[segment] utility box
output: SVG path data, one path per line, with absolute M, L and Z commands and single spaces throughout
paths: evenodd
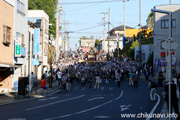
M 29 78 L 27 77 L 19 77 L 18 82 L 18 95 L 22 95 L 25 96 L 28 92 L 26 90 L 27 85 L 29 85 Z

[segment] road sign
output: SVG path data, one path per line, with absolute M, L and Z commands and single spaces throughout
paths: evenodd
M 180 45 L 178 43 L 174 41 L 170 41 L 171 45 L 171 49 L 175 49 Z M 166 41 L 162 42 L 162 48 L 167 49 L 169 49 L 169 41 Z
M 15 57 L 21 57 L 21 37 L 16 37 L 15 42 Z
M 34 43 L 33 54 L 35 55 L 39 55 L 39 45 L 40 33 L 40 29 L 39 28 L 35 28 L 34 31 Z
M 37 58 L 35 56 L 35 59 L 33 59 L 32 65 L 39 65 L 39 62 Z

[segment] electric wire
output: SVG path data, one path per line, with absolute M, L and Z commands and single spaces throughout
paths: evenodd
M 99 1 L 85 2 L 79 2 L 65 3 L 60 3 L 64 5 L 71 4 L 89 4 L 98 3 L 102 3 L 115 2 L 121 2 L 125 0 L 114 0 L 108 1 L 110 0 L 105 0 L 103 1 Z M 132 1 L 133 0 L 131 0 L 131 1 Z

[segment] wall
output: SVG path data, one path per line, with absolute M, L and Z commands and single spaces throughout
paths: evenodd
M 12 65 L 13 63 L 13 28 L 14 30 L 13 22 L 14 18 L 13 14 L 14 9 L 13 2 L 9 0 L 6 3 L 4 0 L 0 0 L 0 6 L 1 4 L 0 11 L 0 47 L 0 64 L 7 64 Z M 0 68 L 0 93 L 3 92 L 7 92 L 13 87 L 12 84 L 12 80 L 11 69 L 7 67 L 8 68 Z M 10 42 L 9 46 L 5 46 L 3 43 L 3 26 L 5 25 L 11 28 L 11 35 Z
M 0 47 L 1 45 L 0 50 L 0 63 L 2 63 L 11 64 L 12 66 L 13 60 L 13 30 L 14 28 L 13 23 L 14 25 L 13 21 L 14 17 L 13 15 L 14 7 L 9 4 L 8 3 L 3 1 L 4 0 L 1 0 L 0 3 L 1 7 L 0 8 Z M 11 28 L 11 40 L 9 46 L 5 46 L 3 43 L 3 26 L 5 25 Z
M 148 44 L 150 45 L 142 45 L 142 63 L 147 63 L 148 61 L 148 59 L 154 50 L 155 49 L 152 49 L 153 44 Z M 135 52 L 134 56 L 135 60 L 136 58 L 139 53 L 139 47 L 135 47 L 134 53 Z
M 164 51 L 166 50 L 161 48 L 161 44 L 162 40 L 166 40 L 168 39 L 169 29 L 167 28 L 161 28 L 161 20 L 168 20 L 168 16 L 167 14 L 159 13 L 155 13 L 154 16 L 155 20 L 154 18 L 155 23 L 154 28 L 154 46 L 155 50 L 154 59 L 154 64 L 156 59 L 158 60 L 161 59 L 166 59 L 166 58 L 161 56 L 161 52 L 166 52 Z M 180 6 L 179 4 L 177 5 L 167 5 L 157 6 L 154 8 L 168 11 L 172 11 L 172 19 L 174 19 L 176 20 L 176 24 L 175 28 L 172 28 L 172 38 L 180 45 L 179 36 L 180 38 Z M 180 46 L 178 48 L 174 50 L 176 54 L 175 56 L 177 57 L 177 63 L 180 61 L 180 53 L 179 55 Z M 176 64 L 178 65 L 176 65 L 176 69 L 178 72 L 179 74 L 180 70 L 180 65 Z M 158 64 L 158 69 L 157 69 L 156 73 L 158 73 L 157 71 L 160 71 L 161 68 Z M 155 69 L 155 64 L 154 67 Z
M 16 64 L 21 65 L 21 68 L 15 69 L 14 73 L 16 73 L 13 76 L 13 80 L 12 82 L 18 81 L 18 78 L 21 77 L 28 77 L 29 73 L 28 75 L 27 57 L 28 58 L 27 54 L 28 42 L 28 26 L 27 21 L 28 15 L 27 10 L 28 12 L 28 0 L 19 0 L 17 3 L 17 0 L 14 0 L 14 6 L 15 4 L 14 9 L 14 33 L 13 31 L 14 37 L 14 41 L 16 37 L 20 37 L 23 38 L 22 36 L 24 35 L 24 46 L 22 43 L 21 47 L 25 47 L 26 51 L 26 53 L 25 57 L 15 57 L 15 47 L 14 49 L 14 53 L 13 57 L 14 57 L 13 63 Z M 20 42 L 23 43 L 23 40 Z

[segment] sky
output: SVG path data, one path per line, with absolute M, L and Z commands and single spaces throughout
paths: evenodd
M 76 43 L 77 45 L 80 38 L 80 37 L 85 36 L 88 38 L 93 35 L 94 35 L 95 40 L 96 38 L 98 39 L 103 36 L 104 27 L 102 18 L 104 17 L 104 14 L 100 14 L 103 12 L 108 12 L 108 8 L 110 8 L 110 21 L 111 25 L 110 26 L 110 30 L 116 27 L 124 24 L 124 5 L 123 0 L 120 0 L 117 2 L 111 2 L 114 1 L 116 0 L 60 0 L 60 6 L 64 7 L 63 8 L 63 12 L 62 10 L 61 13 L 60 20 L 63 22 L 61 32 L 68 31 L 72 31 L 74 32 L 69 34 L 70 47 L 73 51 Z M 139 20 L 139 0 L 126 0 L 126 26 L 132 27 L 134 28 L 138 28 Z M 169 4 L 169 0 L 141 0 L 141 24 L 142 26 L 146 25 L 146 20 L 148 15 L 151 11 L 152 8 L 157 5 L 165 5 Z M 110 2 L 102 3 L 98 3 L 78 4 L 69 4 L 67 3 L 91 2 L 95 2 L 97 1 L 112 1 Z M 180 4 L 180 0 L 171 0 L 171 4 Z M 108 14 L 106 14 L 106 22 L 108 22 Z M 106 34 L 108 30 L 108 24 L 106 24 Z M 85 29 L 87 28 L 92 28 L 90 29 Z M 107 38 L 107 33 L 106 36 Z

